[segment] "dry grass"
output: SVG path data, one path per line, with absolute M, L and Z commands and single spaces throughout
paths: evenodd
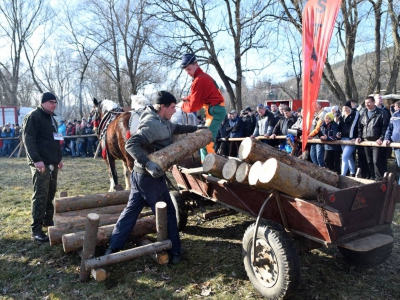
M 30 211 L 31 179 L 25 159 L 10 159 L 0 158 L 0 220 L 2 227 L 0 234 L 0 299 L 7 299 L 253 299 L 261 299 L 248 280 L 241 259 L 241 241 L 245 230 L 254 220 L 241 214 L 204 222 L 200 217 L 197 210 L 190 215 L 187 229 L 182 234 L 183 247 L 188 251 L 182 263 L 176 266 L 159 266 L 146 257 L 115 265 L 107 269 L 110 275 L 104 283 L 98 283 L 92 280 L 84 284 L 78 282 L 80 259 L 76 253 L 64 254 L 60 245 L 52 247 L 35 243 L 30 238 Z M 398 207 L 393 225 L 395 240 L 394 252 L 388 260 L 379 267 L 371 269 L 359 269 L 345 263 L 337 249 L 315 250 L 301 257 L 301 282 L 293 299 L 400 299 L 400 266 L 399 231 L 400 212 Z M 107 191 L 109 182 L 105 164 L 101 159 L 65 159 L 66 166 L 59 179 L 59 191 L 68 191 L 68 195 L 87 194 Z M 104 249 L 97 249 L 100 255 Z

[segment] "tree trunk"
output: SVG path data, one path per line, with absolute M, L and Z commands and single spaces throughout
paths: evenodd
M 223 157 L 219 155 L 209 153 L 205 158 L 203 164 L 203 171 L 207 173 L 209 173 L 216 177 L 220 178 L 224 178 L 223 177 L 222 171 L 225 164 L 228 160 L 228 159 Z
M 249 185 L 253 185 L 259 188 L 263 189 L 268 190 L 272 188 L 270 184 L 265 184 L 259 181 L 260 174 L 262 171 L 263 162 L 259 161 L 256 161 L 251 167 L 249 172 L 248 179 Z
M 85 270 L 85 259 L 89 259 L 94 257 L 96 245 L 96 240 L 99 224 L 99 215 L 94 213 L 87 214 L 84 239 L 82 255 L 81 256 L 81 261 L 80 274 L 79 278 L 81 282 L 86 282 L 90 276 L 90 271 Z
M 159 150 L 148 156 L 150 160 L 158 164 L 164 171 L 180 160 L 185 158 L 204 147 L 212 141 L 212 134 L 210 130 L 206 129 L 201 129 L 189 134 L 185 137 L 160 150 Z
M 253 163 L 257 161 L 265 162 L 268 158 L 275 158 L 280 161 L 286 164 L 299 171 L 304 173 L 318 181 L 325 183 L 332 186 L 337 186 L 339 182 L 339 176 L 335 173 L 331 171 L 324 168 L 318 166 L 307 161 L 299 159 L 275 148 L 251 138 L 246 138 L 241 144 L 239 150 L 239 158 L 246 162 Z
M 242 162 L 237 169 L 235 177 L 237 182 L 247 184 L 249 184 L 248 177 L 250 171 L 251 165 L 251 164 L 244 162 Z
M 225 164 L 222 170 L 223 179 L 224 178 L 228 180 L 231 181 L 235 180 L 235 175 L 238 167 L 241 163 L 241 161 L 233 158 L 234 159 L 229 159 Z
M 101 207 L 114 205 L 125 204 L 128 202 L 130 191 L 119 191 L 117 192 L 112 192 L 101 194 L 95 194 L 79 196 L 67 197 L 59 198 L 54 200 L 55 213 L 60 213 L 70 211 L 80 210 L 84 209 L 91 208 Z
M 132 232 L 130 237 L 137 237 L 146 235 L 152 233 L 156 233 L 156 227 L 155 216 L 138 219 Z M 85 231 L 81 231 L 79 232 L 62 235 L 63 248 L 65 252 L 75 251 L 83 247 L 83 243 Z M 115 225 L 108 225 L 99 227 L 97 238 L 97 245 L 101 244 L 105 244 L 109 242 L 111 235 Z
M 283 163 L 274 158 L 271 158 L 266 161 L 259 172 L 259 181 L 262 183 L 267 184 L 280 191 L 291 196 L 300 198 L 313 200 L 317 199 L 317 188 L 325 188 L 329 192 L 339 191 L 340 189 L 331 186 L 318 181 L 303 173 L 297 169 Z
M 53 216 L 56 218 L 61 217 L 61 219 L 67 218 L 70 217 L 85 217 L 90 213 L 95 213 L 101 215 L 107 214 L 105 215 L 117 214 L 121 213 L 126 206 L 126 204 L 120 204 L 118 205 L 113 205 L 102 207 L 84 209 L 80 210 L 68 211 L 60 213 L 57 213 Z M 55 219 L 55 224 L 57 225 L 56 221 Z

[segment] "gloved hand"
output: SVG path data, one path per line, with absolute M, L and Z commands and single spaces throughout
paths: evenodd
M 161 167 L 158 164 L 151 161 L 148 161 L 145 166 L 145 169 L 149 172 L 152 177 L 157 178 L 158 178 L 164 175 L 165 174 Z

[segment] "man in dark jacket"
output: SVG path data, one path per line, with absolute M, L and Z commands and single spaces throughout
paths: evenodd
M 280 119 L 279 120 L 278 122 L 275 126 L 272 133 L 271 138 L 276 139 L 274 138 L 278 135 L 282 135 L 286 136 L 288 133 L 288 129 L 290 129 L 296 122 L 297 118 L 293 116 L 293 114 L 290 108 L 291 107 L 285 107 L 284 110 L 284 117 Z M 279 146 L 284 147 L 286 144 L 286 139 L 282 139 Z
M 368 96 L 365 100 L 365 104 L 366 108 L 360 114 L 360 120 L 358 124 L 358 137 L 355 142 L 359 144 L 362 140 L 371 141 L 375 141 L 380 146 L 383 142 L 388 124 L 388 118 L 385 111 L 375 105 L 375 100 L 373 96 Z M 371 174 L 370 179 L 380 181 L 384 174 L 384 164 L 383 159 L 387 159 L 384 154 L 381 147 L 364 147 L 369 169 Z
M 259 113 L 255 129 L 253 133 L 250 137 L 253 138 L 260 136 L 263 136 L 269 138 L 272 133 L 273 129 L 276 124 L 276 120 L 273 114 L 269 111 L 261 104 L 259 104 L 257 108 L 258 113 Z M 269 140 L 262 140 L 262 142 L 267 143 L 269 144 Z
M 254 115 L 252 114 L 251 109 L 250 107 L 246 107 L 245 109 L 241 111 L 241 117 L 243 124 L 243 137 L 248 137 L 252 135 L 254 131 L 256 124 L 256 119 Z
M 41 99 L 41 106 L 26 115 L 23 121 L 23 139 L 32 176 L 34 189 L 32 199 L 32 217 L 33 221 L 31 225 L 33 239 L 40 242 L 45 242 L 49 241 L 48 236 L 42 231 L 42 226 L 50 226 L 54 225 L 53 218 L 54 211 L 53 202 L 57 186 L 57 179 L 58 169 L 63 167 L 62 158 L 62 152 L 60 142 L 64 138 L 57 131 L 57 123 L 54 117 L 54 112 L 57 106 L 56 96 L 51 93 L 47 92 L 42 94 Z
M 168 237 L 171 241 L 173 247 L 169 250 L 170 258 L 170 263 L 175 264 L 180 262 L 182 255 L 181 242 L 177 225 L 176 212 L 170 196 L 165 177 L 167 177 L 159 165 L 149 160 L 148 155 L 169 145 L 173 142 L 173 134 L 191 133 L 197 130 L 197 126 L 173 124 L 169 121 L 175 111 L 176 100 L 173 95 L 165 91 L 159 91 L 157 95 L 154 106 L 147 106 L 140 117 L 138 129 L 135 134 L 130 137 L 125 146 L 126 151 L 135 159 L 134 166 L 130 179 L 131 183 L 131 192 L 128 201 L 127 206 L 121 214 L 111 236 L 110 245 L 106 252 L 106 256 L 122 249 L 130 236 L 136 222 L 138 216 L 145 205 L 150 206 L 154 214 L 156 202 L 164 201 L 167 205 L 167 215 Z

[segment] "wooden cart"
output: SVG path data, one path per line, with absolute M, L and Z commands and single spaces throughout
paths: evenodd
M 279 299 L 287 297 L 295 291 L 299 282 L 300 272 L 298 254 L 303 252 L 322 247 L 338 247 L 346 259 L 360 266 L 373 266 L 384 262 L 391 254 L 393 243 L 391 224 L 394 214 L 399 188 L 392 173 L 388 174 L 379 182 L 340 176 L 339 191 L 329 192 L 321 188 L 317 192 L 317 199 L 311 201 L 293 197 L 275 190 L 266 191 L 244 184 L 223 180 L 203 173 L 201 168 L 186 168 L 175 165 L 171 170 L 179 188 L 179 195 L 175 192 L 174 198 L 188 194 L 195 194 L 257 218 L 256 222 L 247 228 L 243 238 L 243 260 L 248 277 L 258 292 L 269 299 Z

